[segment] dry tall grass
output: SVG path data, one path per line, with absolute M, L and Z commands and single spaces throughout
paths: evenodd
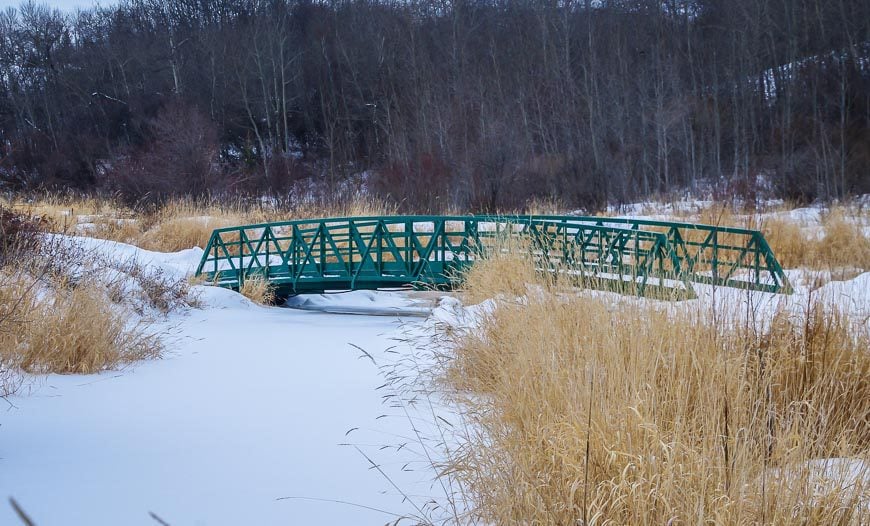
M 858 272 L 870 270 L 870 238 L 866 233 L 870 224 L 867 211 L 857 206 L 845 205 L 832 205 L 823 213 L 821 222 L 817 225 L 802 225 L 790 219 L 771 214 L 776 211 L 783 212 L 793 208 L 787 204 L 765 211 L 766 215 L 754 211 L 739 210 L 728 204 L 717 203 L 703 208 L 683 218 L 685 220 L 721 226 L 729 226 L 761 230 L 780 262 L 784 268 L 804 268 L 829 271 L 836 275 L 847 276 Z
M 757 215 L 751 212 L 744 214 L 741 210 L 735 209 L 733 205 L 726 203 L 716 203 L 699 210 L 695 216 L 690 216 L 685 219 L 697 221 L 698 223 L 720 226 L 728 226 L 754 229 L 758 228 L 758 220 Z
M 779 261 L 784 268 L 794 268 L 816 261 L 813 253 L 816 243 L 804 234 L 800 226 L 787 220 L 773 218 L 765 221 L 762 225 L 761 229 L 768 243 Z
M 143 315 L 146 310 L 164 313 L 196 304 L 186 280 L 164 275 L 160 270 L 149 270 L 132 262 L 121 266 L 97 253 L 89 253 L 59 238 L 45 238 L 38 229 L 45 227 L 45 221 L 32 224 L 35 229 L 11 228 L 21 222 L 9 220 L 9 213 L 3 213 L 4 225 L 0 236 L 7 258 L 0 260 L 0 394 L 11 394 L 21 385 L 21 371 L 32 373 L 91 373 L 119 367 L 127 363 L 159 356 L 163 347 L 159 335 L 149 329 L 146 318 L 131 322 L 131 310 Z
M 114 368 L 127 363 L 160 356 L 162 348 L 159 338 L 140 327 L 129 324 L 125 315 L 114 310 L 103 285 L 93 282 L 85 283 L 72 287 L 49 288 L 26 271 L 11 271 L 7 270 L 0 281 L 0 326 L 0 360 L 6 368 L 13 367 L 32 373 L 91 373 Z
M 48 196 L 35 200 L 19 200 L 8 203 L 17 209 L 49 219 L 56 230 L 123 242 L 158 251 L 176 251 L 197 246 L 205 248 L 213 229 L 237 225 L 315 217 L 389 215 L 397 212 L 396 206 L 364 196 L 336 203 L 308 201 L 282 203 L 263 200 L 174 199 L 154 208 L 136 209 L 125 206 L 110 198 L 63 196 Z M 855 206 L 838 205 L 830 207 L 821 224 L 822 236 L 787 219 L 761 214 L 756 210 L 746 210 L 727 203 L 715 203 L 690 210 L 674 207 L 675 219 L 718 225 L 743 227 L 762 230 L 784 267 L 829 271 L 831 276 L 848 276 L 870 268 L 870 239 L 865 233 L 870 222 L 867 211 Z M 565 207 L 556 200 L 538 200 L 527 203 L 527 213 L 553 213 Z M 690 241 L 703 242 L 705 233 L 689 234 Z M 720 243 L 729 243 L 730 237 L 726 235 L 719 238 Z M 787 205 L 775 209 L 783 212 Z
M 843 209 L 835 209 L 826 215 L 823 221 L 824 236 L 816 249 L 816 258 L 833 267 L 842 267 L 849 266 L 864 269 L 870 269 L 870 237 L 864 234 L 862 223 L 858 218 L 848 215 Z
M 246 297 L 255 303 L 262 305 L 274 305 L 276 298 L 274 287 L 265 279 L 259 276 L 255 276 L 245 280 L 242 285 L 239 291 L 242 295 Z
M 463 285 L 463 298 L 471 305 L 494 297 L 494 295 L 504 295 L 511 298 L 523 296 L 529 292 L 528 285 L 542 281 L 537 272 L 533 258 L 528 256 L 529 252 L 527 240 L 512 236 L 495 239 L 487 249 L 487 257 L 481 259 L 465 271 L 461 277 Z
M 866 524 L 870 519 L 870 490 L 866 465 L 850 487 L 824 478 L 807 462 L 830 457 L 870 459 L 870 339 L 864 327 L 853 325 L 835 311 L 811 304 L 805 322 L 779 313 L 766 331 L 705 318 L 696 311 L 681 310 L 677 313 L 629 302 L 617 306 L 597 299 L 545 295 L 521 305 L 503 303 L 477 330 L 463 335 L 445 379 L 455 391 L 472 430 L 447 469 L 470 491 L 476 518 L 487 524 Z
M 6 202 L 7 205 L 22 213 L 44 217 L 51 222 L 54 231 L 87 236 L 133 244 L 145 249 L 168 252 L 196 247 L 205 248 L 213 229 L 246 224 L 323 217 L 390 215 L 397 213 L 397 208 L 393 205 L 365 196 L 334 203 L 315 201 L 302 201 L 294 203 L 280 203 L 261 200 L 230 200 L 181 198 L 165 202 L 157 207 L 135 208 L 126 206 L 111 198 L 48 195 L 38 199 L 19 199 Z
M 36 198 L 30 198 L 18 196 L 8 199 L 0 198 L 0 202 L 5 206 L 30 215 L 44 217 L 52 222 L 56 230 L 66 232 L 72 230 L 80 222 L 89 222 L 89 218 L 108 217 L 116 219 L 129 218 L 131 214 L 131 210 L 110 197 L 85 196 L 73 195 L 57 195 L 47 194 Z
M 447 332 L 455 337 L 455 352 L 443 376 L 469 426 L 463 443 L 455 449 L 445 470 L 469 492 L 473 519 L 486 524 L 754 524 L 857 525 L 870 523 L 870 334 L 864 321 L 852 322 L 830 306 L 808 301 L 802 317 L 779 311 L 763 329 L 719 311 L 712 318 L 706 310 L 663 307 L 657 304 L 580 296 L 564 288 L 565 283 L 539 282 L 525 260 L 510 255 L 479 263 L 469 273 L 463 298 L 469 303 L 505 295 L 527 295 L 523 302 L 504 301 L 472 331 Z M 825 234 L 849 240 L 843 245 L 831 238 L 832 254 L 812 257 L 827 264 L 841 263 L 836 246 L 847 247 L 852 262 L 862 235 L 853 222 L 834 219 L 825 222 Z M 537 285 L 544 293 L 529 295 L 527 284 Z M 787 257 L 803 258 L 797 250 Z
M 784 219 L 768 218 L 762 222 L 761 229 L 781 264 L 786 268 L 804 267 L 809 269 L 830 271 L 834 274 L 852 274 L 870 270 L 870 238 L 866 233 L 866 220 L 860 212 L 843 207 L 834 207 L 823 216 L 821 223 L 821 236 L 811 229 L 807 230 L 795 223 Z
M 559 198 L 555 197 L 542 198 L 536 197 L 527 201 L 523 207 L 522 212 L 532 215 L 560 215 L 565 214 L 568 208 Z
M 133 243 L 142 248 L 149 250 L 165 252 L 172 252 L 195 247 L 205 248 L 214 230 L 240 224 L 238 220 L 222 217 L 199 216 L 201 217 L 173 217 L 159 222 L 153 227 L 140 235 Z

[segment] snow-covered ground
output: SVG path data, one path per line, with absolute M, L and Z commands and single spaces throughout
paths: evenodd
M 33 379 L 27 391 L 9 398 L 0 417 L 0 496 L 14 498 L 38 525 L 157 524 L 150 512 L 170 524 L 383 524 L 403 515 L 418 515 L 431 493 L 431 473 L 407 416 L 386 398 L 382 368 L 395 359 L 404 320 L 397 316 L 345 315 L 254 305 L 235 292 L 213 287 L 197 287 L 203 306 L 162 319 L 156 328 L 167 332 L 169 351 L 165 358 L 98 375 L 56 375 Z M 120 262 L 133 259 L 168 272 L 186 273 L 199 260 L 200 250 L 163 255 L 116 243 L 77 239 L 78 243 Z M 344 303 L 360 311 L 367 305 L 421 310 L 420 299 L 380 292 L 347 294 L 312 300 L 338 308 Z M 0 506 L 0 524 L 18 524 L 10 505 Z M 366 456 L 385 471 L 374 470 Z M 390 445 L 409 444 L 398 452 Z
M 297 297 L 288 302 L 293 308 L 256 306 L 235 292 L 213 287 L 195 287 L 203 305 L 161 317 L 154 328 L 165 333 L 169 351 L 164 358 L 97 375 L 55 375 L 32 379 L 26 390 L 0 404 L 0 497 L 14 497 L 37 524 L 158 524 L 152 513 L 168 524 L 385 524 L 402 516 L 449 515 L 450 509 L 432 510 L 433 500 L 443 505 L 455 490 L 433 481 L 441 448 L 453 442 L 446 430 L 452 415 L 427 393 L 416 392 L 415 374 L 443 357 L 429 339 L 443 326 L 473 327 L 477 317 L 494 303 L 466 307 L 455 298 L 439 296 L 388 292 L 360 292 Z M 813 296 L 837 303 L 846 314 L 870 325 L 870 272 L 842 281 L 826 279 L 812 293 L 813 279 L 806 270 L 787 272 L 797 292 L 791 297 L 695 285 L 699 299 L 672 304 L 672 308 L 707 308 L 726 304 L 732 312 L 767 319 L 779 307 L 799 312 Z M 87 252 L 100 254 L 104 263 L 122 274 L 130 261 L 178 278 L 191 274 L 203 252 L 195 248 L 171 254 L 147 251 L 119 243 L 85 238 L 69 238 Z M 688 212 L 681 204 L 653 207 L 645 203 L 612 211 L 620 214 L 665 218 Z M 821 210 L 810 208 L 770 214 L 799 224 L 804 229 L 819 229 Z M 12 507 L 0 504 L 0 524 L 18 524 Z M 614 301 L 650 301 L 597 291 L 585 291 Z

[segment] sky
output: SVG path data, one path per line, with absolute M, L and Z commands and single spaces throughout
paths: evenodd
M 66 10 L 74 10 L 77 8 L 82 8 L 89 7 L 95 4 L 96 2 L 92 0 L 52 0 L 37 2 L 49 5 L 56 8 Z M 18 7 L 22 2 L 22 0 L 0 0 L 0 9 L 5 9 L 8 7 Z M 99 2 L 102 4 L 110 3 L 105 1 Z

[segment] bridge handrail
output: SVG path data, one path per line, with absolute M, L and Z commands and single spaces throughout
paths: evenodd
M 589 223 L 601 225 L 612 224 L 620 224 L 631 225 L 631 229 L 643 227 L 669 228 L 669 240 L 676 248 L 689 246 L 704 248 L 708 247 L 714 250 L 713 262 L 715 262 L 715 249 L 737 251 L 744 250 L 748 245 L 738 247 L 736 246 L 721 245 L 713 239 L 712 243 L 690 241 L 677 234 L 680 230 L 689 230 L 722 234 L 729 234 L 749 236 L 752 243 L 757 244 L 757 251 L 764 255 L 766 268 L 775 282 L 774 288 L 785 293 L 791 293 L 793 289 L 781 265 L 761 232 L 757 230 L 738 227 L 713 225 L 700 223 L 677 222 L 644 218 L 567 215 L 523 214 L 518 217 L 526 217 L 535 220 L 548 221 Z M 690 273 L 696 261 L 686 253 L 688 260 Z M 730 274 L 723 280 L 727 282 L 730 278 Z
M 466 235 L 479 243 L 481 237 L 491 237 L 492 231 L 478 229 L 481 223 L 518 224 L 533 230 L 543 225 L 553 224 L 603 234 L 623 236 L 627 234 L 641 235 L 646 242 L 655 238 L 655 250 L 661 250 L 662 254 L 654 257 L 670 262 L 673 274 L 682 276 L 684 280 L 723 285 L 740 286 L 776 292 L 790 292 L 791 287 L 782 269 L 760 231 L 742 228 L 640 218 L 533 214 L 491 214 L 486 215 L 453 215 L 355 216 L 299 219 L 225 227 L 214 230 L 196 272 L 200 275 L 207 263 L 214 263 L 217 275 L 217 261 L 227 260 L 234 269 L 233 259 L 240 256 L 228 252 L 227 247 L 238 246 L 241 253 L 247 250 L 259 257 L 265 235 L 275 242 L 293 240 L 295 236 L 313 234 L 323 231 L 348 229 L 348 243 L 352 241 L 349 233 L 356 229 L 356 237 L 360 235 L 359 228 L 412 224 L 411 230 L 393 231 L 387 229 L 388 237 L 425 236 L 430 232 L 414 230 L 413 224 L 433 222 L 436 232 L 440 226 L 442 235 Z M 718 234 L 747 236 L 747 241 L 739 245 L 719 244 Z M 706 249 L 712 254 L 712 274 L 708 276 L 702 271 L 696 271 L 696 267 L 703 259 Z M 755 283 L 733 277 L 737 269 L 755 270 Z M 710 233 L 703 242 L 693 241 L 685 235 L 687 230 Z M 461 231 L 446 231 L 447 223 L 463 223 Z M 763 284 L 760 275 L 762 271 L 770 274 L 773 284 Z M 718 259 L 721 250 L 726 255 L 738 253 L 736 260 Z M 238 232 L 239 240 L 224 240 L 221 235 Z M 263 229 L 259 241 L 245 232 Z M 253 269 L 240 263 L 239 273 L 249 272 Z M 294 228 L 286 237 L 275 230 Z M 352 244 L 347 247 L 347 255 L 353 259 L 354 249 Z M 442 253 L 456 250 L 445 245 L 438 248 Z M 220 244 L 225 256 L 218 255 L 215 243 Z M 724 277 L 718 275 L 717 264 L 722 264 Z M 745 263 L 747 257 L 754 258 L 754 265 Z M 667 228 L 667 233 L 646 228 Z M 464 242 L 459 250 L 468 251 L 468 244 Z M 345 251 L 334 248 L 333 257 Z M 270 242 L 266 241 L 267 256 Z M 635 248 L 635 255 L 643 253 Z M 309 254 L 320 252 L 309 249 Z M 308 265 L 308 258 L 301 264 Z M 624 268 L 620 260 L 618 268 Z
M 244 230 L 254 230 L 266 228 L 277 228 L 291 226 L 340 223 L 352 223 L 381 222 L 395 224 L 435 222 L 515 223 L 517 218 L 523 219 L 530 218 L 532 222 L 544 219 L 560 218 L 570 219 L 575 216 L 520 216 L 506 215 L 502 216 L 492 215 L 481 216 L 477 215 L 446 216 L 420 215 L 401 215 L 399 216 L 351 216 L 320 218 L 301 219 L 240 225 L 214 229 L 210 237 L 209 246 L 217 234 L 236 232 Z M 583 226 L 614 231 L 619 230 L 633 231 L 631 229 L 601 225 L 584 225 Z
M 508 222 L 512 219 L 517 218 L 535 221 L 559 221 L 591 223 L 595 226 L 599 223 L 612 223 L 635 224 L 660 227 L 672 227 L 691 230 L 716 230 L 723 233 L 744 234 L 748 235 L 760 234 L 760 231 L 738 227 L 722 226 L 699 223 L 674 222 L 641 218 L 621 217 L 583 216 L 576 215 L 508 214 L 500 215 L 489 214 L 485 215 L 461 215 L 457 216 L 417 215 L 382 216 L 349 216 L 290 220 L 250 224 L 218 228 L 214 232 L 229 232 L 243 229 L 248 230 L 268 227 L 277 227 L 326 222 L 331 223 L 345 222 L 384 221 L 399 223 L 404 223 L 410 220 L 414 222 L 441 221 L 463 221 L 472 220 L 480 222 Z
M 253 230 L 258 228 L 291 226 L 304 224 L 327 223 L 381 221 L 395 223 L 442 221 L 506 222 L 510 222 L 516 217 L 527 218 L 532 216 L 498 215 L 468 215 L 407 215 L 385 216 L 349 216 L 302 219 L 250 224 L 218 228 L 212 232 L 221 233 L 242 230 Z M 575 216 L 539 216 L 543 218 L 560 217 L 571 218 Z

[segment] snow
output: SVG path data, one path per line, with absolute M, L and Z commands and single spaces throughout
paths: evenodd
M 447 327 L 471 331 L 497 306 L 494 299 L 472 306 L 440 293 L 361 291 L 292 297 L 285 307 L 262 307 L 227 289 L 198 285 L 199 306 L 162 317 L 154 329 L 166 335 L 169 353 L 162 359 L 96 375 L 55 375 L 31 379 L 28 390 L 9 399 L 0 422 L 0 495 L 14 497 L 38 524 L 156 524 L 149 511 L 171 524 L 384 524 L 402 516 L 437 515 L 451 510 L 432 511 L 433 502 L 455 499 L 455 489 L 434 481 L 434 464 L 458 442 L 448 429 L 455 413 L 431 386 L 419 385 L 420 373 L 448 356 L 449 344 L 437 340 Z M 800 315 L 813 298 L 836 304 L 848 316 L 870 325 L 870 273 L 853 273 L 847 278 L 799 269 L 786 271 L 797 292 L 787 296 L 694 284 L 697 300 L 660 304 L 673 309 L 710 309 L 725 306 L 735 320 L 750 318 L 763 325 L 780 308 Z M 181 280 L 194 271 L 204 252 L 198 248 L 172 253 L 149 252 L 123 243 L 87 238 L 56 236 L 55 241 L 75 244 L 85 255 L 98 256 L 107 280 L 124 279 L 133 263 Z M 819 459 L 811 462 L 812 472 L 850 485 L 868 484 L 866 465 L 857 459 Z M 711 203 L 699 199 L 663 205 L 640 203 L 620 207 L 617 213 L 659 219 L 698 212 Z M 793 222 L 806 231 L 818 229 L 826 211 L 822 206 L 761 214 Z M 614 303 L 652 301 L 592 290 L 580 292 Z M 0 524 L 16 524 L 11 507 L 0 505 Z M 431 227 L 425 222 L 412 225 L 419 232 Z
M 805 207 L 803 208 L 798 208 L 785 211 L 778 211 L 762 214 L 763 218 L 775 218 L 791 222 L 802 227 L 816 227 L 820 225 L 825 208 L 817 207 Z
M 403 320 L 396 316 L 350 316 L 255 305 L 235 292 L 214 287 L 196 287 L 203 307 L 169 315 L 156 328 L 167 333 L 170 353 L 163 359 L 97 375 L 55 375 L 33 379 L 27 391 L 10 398 L 0 424 L 0 495 L 14 497 L 37 524 L 156 524 L 149 511 L 171 524 L 383 524 L 402 515 L 415 515 L 431 493 L 432 473 L 414 443 L 409 417 L 397 408 L 384 405 L 383 370 L 395 357 Z M 179 275 L 191 271 L 202 253 L 198 248 L 166 255 L 118 243 L 74 237 L 70 241 L 119 264 L 133 261 Z M 372 292 L 323 299 L 337 308 L 344 301 L 357 308 L 370 304 L 403 308 L 420 307 L 420 298 L 403 299 L 399 294 Z M 0 524 L 17 523 L 11 507 L 0 505 Z M 400 442 L 412 442 L 398 453 L 388 447 Z M 372 468 L 364 454 L 380 465 L 387 476 Z M 406 501 L 398 490 L 415 496 Z
M 848 61 L 852 60 L 859 71 L 866 71 L 870 66 L 870 42 L 862 42 L 849 49 L 835 50 L 826 54 L 812 55 L 762 71 L 760 83 L 766 100 L 770 105 L 774 104 L 780 94 L 780 90 L 794 81 L 801 72 L 809 66 L 825 68 L 843 67 Z M 777 84 L 781 78 L 783 86 Z
M 199 263 L 203 253 L 202 248 L 196 247 L 172 253 L 164 253 L 146 250 L 130 245 L 114 241 L 84 237 L 71 237 L 55 235 L 50 238 L 57 242 L 74 244 L 87 256 L 98 256 L 104 262 L 117 266 L 134 263 L 147 267 L 157 268 L 174 276 L 181 277 L 192 275 Z
M 864 513 L 870 512 L 870 464 L 859 458 L 829 458 L 813 460 L 781 468 L 772 468 L 767 471 L 767 484 L 785 484 L 793 491 L 805 493 L 809 502 L 804 503 L 810 505 L 824 502 L 832 497 L 837 498 L 845 506 L 854 506 L 864 510 Z M 760 486 L 761 480 L 755 485 Z
M 292 308 L 342 314 L 398 315 L 411 316 L 428 316 L 435 305 L 435 300 L 439 295 L 419 293 L 375 291 L 359 290 L 355 291 L 321 294 L 309 294 L 292 297 L 287 300 L 286 305 Z

